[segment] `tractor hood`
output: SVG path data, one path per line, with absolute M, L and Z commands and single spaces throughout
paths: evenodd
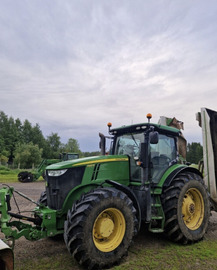
M 72 160 L 56 163 L 51 165 L 46 168 L 48 170 L 57 170 L 64 169 L 81 166 L 85 166 L 97 164 L 108 163 L 112 162 L 123 161 L 128 162 L 129 160 L 128 156 L 124 155 L 107 155 L 105 156 L 98 156 L 82 158 L 74 160 Z
M 129 183 L 130 178 L 129 171 L 130 173 L 129 164 L 129 157 L 125 155 L 109 155 L 107 156 L 100 156 L 90 157 L 67 161 L 54 164 L 51 165 L 46 168 L 46 182 L 47 180 L 46 189 L 48 206 L 53 209 L 61 210 L 63 206 L 65 199 L 68 195 L 73 189 L 79 189 L 82 194 L 90 190 L 91 186 L 97 187 L 98 186 L 105 182 L 105 180 L 111 179 L 127 186 Z M 78 197 L 73 197 L 72 200 L 78 199 Z M 76 196 L 73 192 L 74 196 Z

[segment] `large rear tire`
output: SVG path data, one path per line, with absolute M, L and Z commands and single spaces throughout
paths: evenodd
M 136 211 L 130 198 L 124 193 L 113 188 L 100 188 L 86 194 L 77 202 L 73 206 L 71 211 L 68 211 L 67 220 L 65 221 L 64 236 L 65 242 L 69 251 L 77 261 L 87 269 L 95 269 L 99 268 L 110 267 L 114 264 L 118 263 L 127 252 L 133 237 L 137 233 L 138 225 L 138 221 L 136 217 Z
M 194 242 L 198 241 L 202 239 L 207 230 L 210 214 L 210 204 L 208 194 L 202 178 L 198 175 L 190 172 L 180 173 L 180 174 L 174 178 L 169 187 L 164 188 L 163 195 L 163 205 L 165 216 L 165 232 L 168 237 L 172 240 L 176 242 L 180 242 L 185 244 Z

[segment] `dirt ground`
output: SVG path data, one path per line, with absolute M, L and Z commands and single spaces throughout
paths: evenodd
M 63 239 L 56 241 L 47 238 L 34 242 L 29 241 L 22 237 L 16 241 L 14 251 L 15 260 L 19 261 L 19 259 L 25 257 L 23 256 L 28 256 L 30 259 L 35 257 L 35 255 L 43 257 L 49 257 L 56 254 L 61 254 L 68 253 L 64 243 Z M 41 192 L 45 190 L 45 182 L 41 181 L 37 182 L 38 181 L 30 183 L 15 183 L 11 184 L 15 189 L 19 191 L 36 201 L 39 199 Z M 212 211 L 212 215 L 210 218 L 210 222 L 207 234 L 205 235 L 205 239 L 209 240 L 210 239 L 217 239 L 217 213 Z M 155 244 L 156 237 L 153 237 L 153 234 L 143 232 L 139 234 L 135 240 L 135 246 L 138 240 L 138 246 L 144 240 L 145 242 L 151 245 Z M 15 196 L 17 203 L 22 211 L 27 211 L 32 209 L 36 206 L 33 203 L 26 200 L 16 194 Z M 14 203 L 12 203 L 12 210 L 14 213 L 18 212 Z M 77 270 L 82 269 L 78 266 L 74 266 L 72 270 Z M 4 235 L 0 232 L 0 239 Z

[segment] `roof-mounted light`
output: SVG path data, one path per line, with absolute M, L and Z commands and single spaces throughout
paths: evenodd
M 107 124 L 109 131 L 110 134 L 110 128 L 112 127 L 112 123 L 110 122 L 107 123 Z
M 149 124 L 150 122 L 151 117 L 152 119 L 152 114 L 150 113 L 149 112 L 146 116 L 148 119 Z

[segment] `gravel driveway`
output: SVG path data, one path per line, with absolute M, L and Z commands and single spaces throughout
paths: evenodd
M 63 239 L 56 241 L 49 239 L 42 239 L 38 241 L 34 242 L 28 241 L 23 237 L 15 241 L 15 248 L 14 250 L 15 260 L 19 262 L 19 260 L 24 256 L 28 256 L 28 258 L 34 258 L 35 254 L 38 256 L 47 257 L 51 256 L 55 254 L 59 254 L 68 253 Z M 45 190 L 45 181 L 37 181 L 30 183 L 12 183 L 11 185 L 17 190 L 21 192 L 36 201 L 39 199 L 41 192 Z M 208 231 L 204 238 L 209 240 L 217 239 L 217 213 L 212 211 L 212 215 L 210 218 L 210 222 Z M 16 194 L 16 200 L 19 207 L 21 211 L 27 211 L 32 209 L 36 206 L 34 204 L 21 197 Z M 153 243 L 150 236 L 144 241 L 150 241 L 150 245 Z M 77 270 L 82 269 L 75 266 L 72 270 Z M 17 212 L 16 208 L 11 210 L 16 213 Z M 11 207 L 15 207 L 13 201 Z M 3 234 L 0 232 L 0 237 L 2 238 Z

